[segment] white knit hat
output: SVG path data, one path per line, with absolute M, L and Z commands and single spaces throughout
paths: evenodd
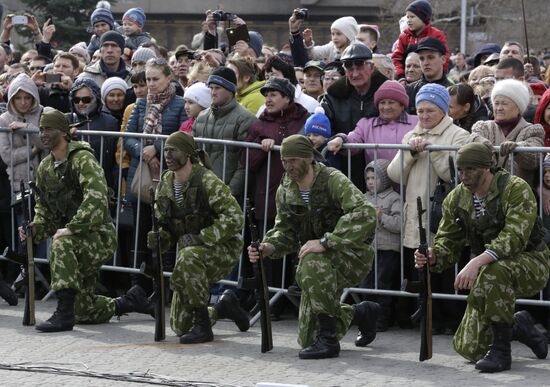
M 185 89 L 184 95 L 184 99 L 189 99 L 195 102 L 204 108 L 210 107 L 212 101 L 210 88 L 206 86 L 206 83 L 198 82 L 193 84 L 189 87 Z
M 358 26 L 357 22 L 355 18 L 351 16 L 346 16 L 338 19 L 333 22 L 330 29 L 336 29 L 343 33 L 347 38 L 350 42 L 350 43 L 354 41 L 358 33 Z
M 119 89 L 123 91 L 125 93 L 128 88 L 128 86 L 126 82 L 122 79 L 118 77 L 108 77 L 104 82 L 101 88 L 101 97 L 103 102 L 105 101 L 107 94 L 111 91 L 115 89 Z
M 507 97 L 511 99 L 516 105 L 520 111 L 520 115 L 524 113 L 528 106 L 530 101 L 530 96 L 529 91 L 526 85 L 520 81 L 512 79 L 507 79 L 496 82 L 493 88 L 491 95 L 491 100 L 494 104 L 495 97 L 499 95 Z

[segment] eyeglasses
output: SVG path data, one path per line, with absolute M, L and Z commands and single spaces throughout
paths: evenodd
M 362 68 L 367 61 L 368 60 L 361 59 L 358 59 L 354 60 L 343 61 L 343 66 L 346 70 L 350 70 L 354 67 L 356 67 L 358 69 Z
M 85 104 L 88 104 L 92 102 L 92 97 L 88 96 L 83 96 L 85 97 L 73 97 L 72 100 L 75 104 L 79 104 L 81 102 Z

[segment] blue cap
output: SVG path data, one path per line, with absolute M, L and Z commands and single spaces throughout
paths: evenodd
M 308 118 L 304 126 L 304 132 L 306 136 L 310 133 L 318 134 L 326 138 L 331 138 L 331 126 L 330 121 L 326 115 L 322 107 L 318 107 L 315 109 L 315 113 Z
M 97 23 L 100 22 L 104 22 L 110 25 L 111 30 L 115 29 L 114 28 L 114 24 L 115 22 L 113 17 L 111 11 L 104 8 L 96 8 L 91 15 L 90 19 L 92 27 Z
M 449 107 L 449 100 L 450 98 L 448 90 L 443 86 L 438 84 L 432 83 L 428 83 L 420 88 L 416 96 L 415 104 L 418 108 L 419 103 L 423 101 L 427 101 L 432 103 L 440 108 L 443 112 L 447 114 Z
M 143 28 L 145 23 L 146 18 L 144 10 L 141 8 L 130 8 L 129 10 L 124 13 L 122 20 L 126 20 L 131 22 L 141 28 Z

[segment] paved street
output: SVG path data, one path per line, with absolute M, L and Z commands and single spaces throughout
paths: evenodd
M 110 324 L 77 326 L 73 332 L 49 334 L 39 333 L 32 327 L 22 327 L 22 299 L 18 307 L 10 307 L 3 302 L 0 306 L 0 331 L 2 336 L 0 368 L 0 386 L 144 386 L 140 383 L 97 378 L 90 375 L 108 376 L 120 380 L 129 380 L 131 372 L 135 376 L 147 374 L 150 381 L 166 385 L 193 386 L 213 386 L 220 385 L 253 386 L 259 382 L 272 382 L 316 386 L 462 386 L 535 386 L 550 385 L 550 361 L 536 359 L 527 348 L 518 343 L 513 344 L 513 363 L 511 371 L 494 375 L 480 374 L 469 364 L 452 351 L 450 336 L 434 336 L 434 358 L 421 364 L 418 360 L 419 335 L 417 331 L 391 330 L 381 334 L 368 348 L 356 348 L 353 343 L 356 332 L 356 327 L 343 339 L 341 357 L 330 360 L 306 361 L 297 358 L 296 330 L 297 322 L 292 319 L 273 322 L 274 350 L 265 354 L 260 354 L 260 330 L 258 324 L 245 333 L 239 332 L 232 322 L 219 321 L 214 328 L 215 339 L 213 343 L 194 345 L 180 345 L 177 338 L 167 327 L 167 341 L 160 343 L 153 342 L 154 321 L 149 317 L 141 315 L 124 316 L 119 320 L 113 319 Z M 55 307 L 55 301 L 37 302 L 37 320 L 48 318 Z M 13 370 L 15 364 L 49 372 L 45 373 Z M 159 376 L 153 381 L 152 374 Z

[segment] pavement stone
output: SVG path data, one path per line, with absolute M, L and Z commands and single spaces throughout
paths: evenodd
M 258 323 L 245 333 L 240 332 L 231 321 L 220 321 L 214 326 L 215 342 L 195 345 L 181 345 L 168 326 L 166 342 L 154 343 L 154 320 L 148 316 L 135 314 L 112 319 L 110 323 L 97 325 L 77 325 L 73 331 L 47 334 L 38 332 L 32 327 L 22 327 L 23 301 L 19 306 L 11 307 L 4 303 L 0 303 L 0 386 L 144 386 L 140 383 L 61 374 L 56 372 L 40 373 L 5 369 L 24 362 L 26 366 L 47 366 L 73 370 L 127 375 L 131 373 L 150 373 L 181 381 L 194 381 L 212 384 L 178 384 L 194 386 L 229 385 L 248 387 L 260 382 L 295 384 L 305 384 L 311 387 L 396 386 L 537 386 L 550 385 L 550 361 L 536 359 L 529 349 L 517 342 L 513 343 L 513 362 L 511 371 L 495 374 L 480 374 L 471 365 L 453 351 L 450 336 L 433 336 L 433 358 L 422 363 L 418 361 L 419 331 L 393 329 L 380 333 L 374 342 L 365 348 L 356 348 L 353 343 L 358 329 L 354 326 L 341 342 L 342 350 L 339 358 L 322 360 L 301 360 L 296 356 L 300 348 L 296 342 L 297 321 L 292 318 L 273 322 L 274 349 L 266 354 L 260 352 L 260 328 Z M 48 319 L 55 307 L 55 300 L 37 302 L 36 320 Z

